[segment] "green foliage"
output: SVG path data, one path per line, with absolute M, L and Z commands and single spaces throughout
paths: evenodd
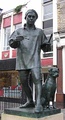
M 21 11 L 22 7 L 22 5 L 20 5 L 18 6 L 13 10 L 17 13 L 19 13 Z
M 17 13 L 19 13 L 23 7 L 24 7 L 29 3 L 25 3 L 27 4 L 19 5 L 13 10 Z

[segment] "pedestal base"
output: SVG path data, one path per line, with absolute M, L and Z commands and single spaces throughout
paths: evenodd
M 40 118 L 32 118 L 20 116 L 11 115 L 2 113 L 1 116 L 1 120 L 63 120 L 63 113 L 61 113 L 49 116 Z
M 56 109 L 48 110 L 49 109 L 43 110 L 43 112 L 42 113 L 38 113 L 38 114 L 34 112 L 34 108 L 24 108 L 26 109 L 22 108 L 24 109 L 16 108 L 9 108 L 3 111 L 5 112 L 1 114 L 1 120 L 63 120 L 63 112 L 62 114 L 60 109 Z

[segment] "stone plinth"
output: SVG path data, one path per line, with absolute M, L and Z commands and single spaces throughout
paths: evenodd
M 34 112 L 34 108 L 28 108 L 24 109 L 16 108 L 9 108 L 5 110 L 4 113 L 1 114 L 1 120 L 63 120 L 63 112 L 62 114 L 60 109 L 49 110 L 45 110 L 41 113 L 38 113 L 38 114 Z

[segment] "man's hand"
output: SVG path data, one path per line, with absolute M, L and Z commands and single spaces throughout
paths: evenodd
M 21 41 L 25 38 L 22 36 L 17 36 L 16 39 L 16 41 Z

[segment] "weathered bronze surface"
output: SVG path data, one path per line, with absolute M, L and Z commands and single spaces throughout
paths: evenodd
M 26 117 L 31 118 L 43 118 L 43 117 L 52 115 L 56 114 L 61 113 L 61 110 L 60 109 L 56 109 L 50 110 L 49 109 L 42 111 L 44 112 L 39 113 L 35 113 L 35 109 L 33 108 L 22 108 L 24 109 L 16 108 L 8 108 L 4 110 L 5 115 L 6 114 L 13 115 Z
M 49 73 L 45 82 L 42 86 L 42 91 L 41 98 L 41 102 L 43 106 L 44 109 L 55 109 L 56 107 L 54 105 L 54 100 L 56 88 L 56 79 L 59 75 L 59 69 L 57 67 L 53 66 L 54 67 L 49 68 L 48 72 L 49 70 Z M 50 100 L 52 103 L 52 105 L 50 105 Z
M 35 107 L 35 112 L 38 113 L 43 111 L 43 108 L 41 102 L 41 93 L 42 83 L 41 68 L 41 64 L 40 55 L 41 49 L 45 52 L 49 51 L 50 50 L 50 46 L 49 39 L 48 41 L 42 29 L 38 28 L 35 27 L 35 22 L 38 17 L 38 15 L 36 11 L 32 9 L 31 9 L 26 12 L 25 17 L 26 23 L 23 28 L 20 28 L 14 31 L 10 37 L 9 42 L 10 47 L 15 48 L 17 49 L 16 66 L 16 70 L 20 71 L 19 72 L 20 79 L 23 89 L 25 92 L 28 99 L 28 100 L 25 104 L 20 106 L 20 108 L 26 108 Z M 30 74 L 32 80 L 35 85 L 36 89 L 36 98 L 35 105 L 33 101 L 31 86 L 30 88 L 29 82 Z

